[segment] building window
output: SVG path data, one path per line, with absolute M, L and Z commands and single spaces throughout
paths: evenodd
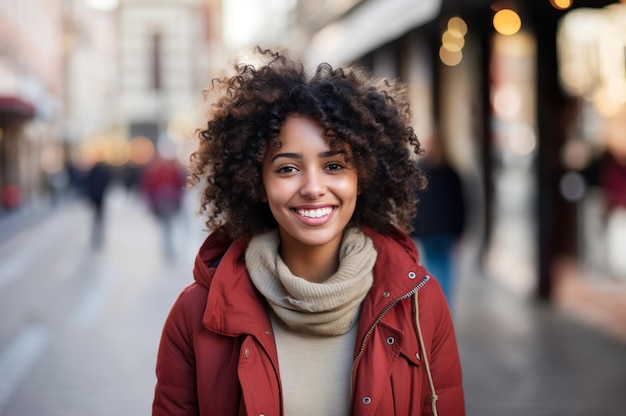
M 151 58 L 150 56 L 151 62 L 150 68 L 151 72 L 151 86 L 153 90 L 158 91 L 162 89 L 162 55 L 161 51 L 162 37 L 160 33 L 156 33 L 152 35 L 151 44 Z

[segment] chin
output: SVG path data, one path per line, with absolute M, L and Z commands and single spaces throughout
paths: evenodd
M 296 241 L 304 246 L 317 247 L 323 246 L 331 243 L 342 238 L 343 232 L 338 233 L 326 231 L 307 230 L 303 230 L 296 233 L 287 232 L 288 238 L 293 241 Z

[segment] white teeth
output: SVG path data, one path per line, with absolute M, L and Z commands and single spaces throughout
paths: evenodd
M 307 210 L 301 209 L 297 210 L 298 214 L 304 216 L 304 217 L 317 218 L 330 214 L 332 212 L 332 208 L 328 207 L 324 208 L 323 208 L 312 210 Z

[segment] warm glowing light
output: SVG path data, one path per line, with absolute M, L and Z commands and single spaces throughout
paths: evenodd
M 445 65 L 450 66 L 456 66 L 461 62 L 462 58 L 462 53 L 460 50 L 455 52 L 450 51 L 443 46 L 440 47 L 439 53 L 440 59 Z
M 573 170 L 580 171 L 586 168 L 592 156 L 590 147 L 584 140 L 578 139 L 570 140 L 564 145 L 561 151 L 561 157 L 563 165 L 568 169 Z
M 564 10 L 569 9 L 572 5 L 573 1 L 571 0 L 550 0 L 551 5 L 555 8 L 559 10 Z
M 82 145 L 81 151 L 84 156 L 84 160 L 88 167 L 96 163 L 101 162 L 109 163 L 108 162 L 113 153 L 111 142 L 107 140 L 107 136 L 103 134 L 92 134 Z
M 501 9 L 494 15 L 493 20 L 493 26 L 497 32 L 503 35 L 512 35 L 516 33 L 520 30 L 521 26 L 521 19 L 519 15 L 514 11 L 509 9 Z
M 137 165 L 144 165 L 148 163 L 153 157 L 155 153 L 155 149 L 154 145 L 150 139 L 146 137 L 142 136 L 136 136 L 130 140 L 128 144 L 128 148 L 130 153 L 130 161 Z
M 456 52 L 461 51 L 465 43 L 464 37 L 458 37 L 453 34 L 453 32 L 447 31 L 442 34 L 442 46 L 446 49 L 451 52 Z
M 607 86 L 600 86 L 594 91 L 592 99 L 595 107 L 599 114 L 604 117 L 610 117 L 616 114 L 621 108 L 622 104 L 613 93 Z
M 464 37 L 467 33 L 468 28 L 466 22 L 462 18 L 458 17 L 452 17 L 448 22 L 448 31 L 454 36 L 458 38 Z
M 462 61 L 462 50 L 465 44 L 465 40 L 464 37 L 467 32 L 467 24 L 459 17 L 451 17 L 448 22 L 448 29 L 442 34 L 441 45 L 439 53 L 440 59 L 446 66 L 456 66 Z

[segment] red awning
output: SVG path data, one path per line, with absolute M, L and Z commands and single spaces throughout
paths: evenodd
M 35 108 L 32 104 L 17 97 L 11 96 L 0 96 L 0 114 L 7 114 L 30 118 L 34 117 L 35 113 Z

